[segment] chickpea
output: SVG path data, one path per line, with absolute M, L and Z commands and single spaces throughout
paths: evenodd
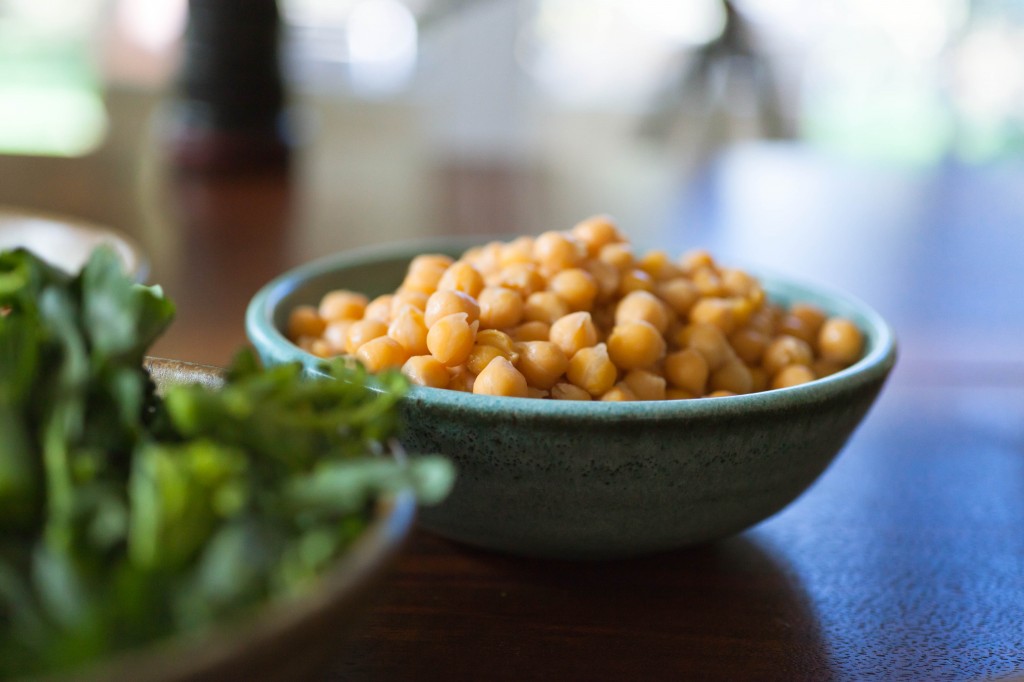
M 433 293 L 444 274 L 453 261 L 450 257 L 438 254 L 428 254 L 415 257 L 410 264 L 405 278 L 402 284 L 403 289 L 420 291 L 427 294 Z
M 792 364 L 783 368 L 774 375 L 771 382 L 771 388 L 774 389 L 784 388 L 798 385 L 812 381 L 816 378 L 812 369 L 806 365 L 796 364 Z
M 664 370 L 667 380 L 673 387 L 684 390 L 695 396 L 704 395 L 709 373 L 708 364 L 703 354 L 692 348 L 689 348 L 666 355 L 664 365 Z
M 527 236 L 522 236 L 501 247 L 498 262 L 499 268 L 506 268 L 512 265 L 525 264 L 534 265 L 533 249 L 534 247 L 534 238 Z
M 566 400 L 589 401 L 592 399 L 590 393 L 583 389 L 571 383 L 565 382 L 558 382 L 550 389 L 550 398 L 558 400 Z
M 542 291 L 546 286 L 546 280 L 539 272 L 536 266 L 531 263 L 514 263 L 497 272 L 495 277 L 487 281 L 487 286 L 500 286 L 515 290 L 524 298 L 538 291 Z
M 474 266 L 485 278 L 490 274 L 498 270 L 500 266 L 500 257 L 503 246 L 501 242 L 493 241 L 483 246 L 469 249 L 463 256 L 462 260 L 468 262 Z
M 632 268 L 634 261 L 634 256 L 632 247 L 625 243 L 610 243 L 601 248 L 598 254 L 598 260 L 614 267 L 620 271 Z
M 426 342 L 428 330 L 423 313 L 411 305 L 406 305 L 394 318 L 388 327 L 387 335 L 401 344 L 410 355 L 425 355 L 429 353 Z
M 645 370 L 631 370 L 624 377 L 622 383 L 640 400 L 664 400 L 666 396 L 666 378 L 655 373 Z
M 472 390 L 473 394 L 516 397 L 528 397 L 527 379 L 505 358 L 497 355 L 476 378 Z
M 363 315 L 364 320 L 370 319 L 388 323 L 391 318 L 394 296 L 390 294 L 384 294 L 374 299 L 368 303 Z
M 685 347 L 684 340 L 687 334 L 686 330 L 689 325 L 678 317 L 673 316 L 666 331 L 665 336 L 670 351 L 678 350 Z
M 597 255 L 602 247 L 610 243 L 624 241 L 621 234 L 610 217 L 602 215 L 594 216 L 579 223 L 572 228 L 571 234 L 585 245 L 589 256 L 593 257 Z
M 794 303 L 789 310 L 789 314 L 803 321 L 805 326 L 811 330 L 816 336 L 822 325 L 826 320 L 826 314 L 818 307 L 812 304 L 804 303 Z
M 680 259 L 680 263 L 685 273 L 691 274 L 699 269 L 715 267 L 715 262 L 709 251 L 702 249 L 693 249 L 683 254 Z
M 727 303 L 732 311 L 732 316 L 735 324 L 734 328 L 747 324 L 756 309 L 754 304 L 749 298 L 735 296 L 727 298 Z
M 752 314 L 746 325 L 770 337 L 775 337 L 776 328 L 782 317 L 781 309 L 773 304 L 766 304 Z
M 729 338 L 729 342 L 738 357 L 748 365 L 755 365 L 760 364 L 762 356 L 769 342 L 767 335 L 751 327 L 745 327 L 733 333 Z
M 753 311 L 759 310 L 764 304 L 766 300 L 766 296 L 760 283 L 755 283 L 754 287 L 751 289 L 746 298 L 750 301 Z
M 516 348 L 516 344 L 508 334 L 499 331 L 495 329 L 485 329 L 476 333 L 476 345 L 481 346 L 492 346 L 498 349 L 498 353 L 507 359 L 515 366 L 519 358 L 519 352 Z
M 668 280 L 681 274 L 680 270 L 671 260 L 666 252 L 659 250 L 652 250 L 643 255 L 637 262 L 639 268 L 649 274 L 653 280 L 658 281 Z
M 817 330 L 812 329 L 805 320 L 792 314 L 787 314 L 780 320 L 777 330 L 779 334 L 783 334 L 795 337 L 800 339 L 812 347 L 817 343 Z
M 593 322 L 591 314 L 587 312 L 577 312 L 561 317 L 551 325 L 549 335 L 550 341 L 554 343 L 564 352 L 567 357 L 571 357 L 577 352 L 583 348 L 595 345 L 598 339 L 597 330 Z
M 658 283 L 655 289 L 656 294 L 678 315 L 687 315 L 700 296 L 694 284 L 688 279 L 680 277 Z
M 408 271 L 412 271 L 424 267 L 439 267 L 447 269 L 455 260 L 446 254 L 422 254 L 413 258 L 408 267 Z
M 755 287 L 759 286 L 756 280 L 750 274 L 738 269 L 721 269 L 720 276 L 721 283 L 727 294 L 734 296 L 743 297 L 749 296 Z
M 708 297 L 722 297 L 727 293 L 717 272 L 711 268 L 706 267 L 704 268 L 699 268 L 691 274 L 691 280 L 701 296 Z
M 448 315 L 436 321 L 429 329 L 427 336 L 427 345 L 431 355 L 449 367 L 464 364 L 475 344 L 475 337 L 478 323 L 469 324 L 467 313 L 461 312 Z
M 735 396 L 736 394 L 731 391 L 727 390 L 718 390 L 707 394 L 705 397 L 710 398 L 718 398 Z
M 586 247 L 568 234 L 560 232 L 544 232 L 536 238 L 533 245 L 533 256 L 543 272 L 549 275 L 564 270 L 576 267 L 586 255 Z
M 326 323 L 319 315 L 317 311 L 314 307 L 306 305 L 301 305 L 292 310 L 289 316 L 287 330 L 289 338 L 296 339 L 303 336 L 316 337 L 321 335 L 326 327 Z
M 621 276 L 618 292 L 620 296 L 625 296 L 634 291 L 653 291 L 655 286 L 653 278 L 646 272 L 638 268 L 624 270 Z
M 327 342 L 322 339 L 314 339 L 309 346 L 309 351 L 318 357 L 325 358 L 329 357 L 333 354 L 331 348 Z
M 634 401 L 638 399 L 637 397 L 628 387 L 618 383 L 600 397 L 600 401 L 611 402 L 617 402 Z
M 325 321 L 348 320 L 354 320 L 362 318 L 369 300 L 365 295 L 346 290 L 335 290 L 326 294 L 321 300 L 318 311 L 320 317 Z
M 353 322 L 348 328 L 346 335 L 345 352 L 353 356 L 362 345 L 373 339 L 387 335 L 388 328 L 387 324 L 379 320 L 371 319 L 364 319 Z
M 593 275 L 581 268 L 570 268 L 557 273 L 550 278 L 548 286 L 550 291 L 554 293 L 568 305 L 571 311 L 586 311 L 591 309 L 599 292 L 598 284 Z
M 347 332 L 349 328 L 355 322 L 352 320 L 338 320 L 328 324 L 323 333 L 322 339 L 328 344 L 332 354 L 341 354 L 346 352 L 346 344 Z
M 765 350 L 762 361 L 763 368 L 772 376 L 787 365 L 796 364 L 809 365 L 813 359 L 813 351 L 807 343 L 793 336 L 783 335 L 773 340 Z
M 860 358 L 863 351 L 864 341 L 862 333 L 851 321 L 843 318 L 834 317 L 828 319 L 822 324 L 818 338 L 818 347 L 822 358 L 834 361 L 844 365 L 850 365 Z
M 617 367 L 624 370 L 648 368 L 652 366 L 666 354 L 666 342 L 656 328 L 648 322 L 636 321 L 615 326 L 608 338 L 607 344 L 609 356 Z
M 411 290 L 404 290 L 400 289 L 391 297 L 390 314 L 392 318 L 400 312 L 405 305 L 410 305 L 422 312 L 425 311 L 429 296 L 422 292 Z
M 595 299 L 598 302 L 607 302 L 612 300 L 618 290 L 621 278 L 620 271 L 615 266 L 600 260 L 588 260 L 584 265 L 584 269 L 593 277 L 598 286 L 598 293 Z
M 615 316 L 615 324 L 620 325 L 628 322 L 641 321 L 648 322 L 657 329 L 660 334 L 664 335 L 667 330 L 671 320 L 669 311 L 664 303 L 657 297 L 648 291 L 641 290 L 631 292 L 622 298 L 616 307 Z
M 514 340 L 507 333 L 497 330 L 482 330 L 477 333 L 476 344 L 495 346 L 501 350 L 503 355 L 514 363 L 516 353 Z
M 409 354 L 401 344 L 388 336 L 380 336 L 361 345 L 354 355 L 370 372 L 377 372 L 390 368 L 400 368 L 409 359 Z
M 478 343 L 473 348 L 466 361 L 466 366 L 468 370 L 475 374 L 479 374 L 495 357 L 503 357 L 510 358 L 504 355 L 499 347 Z
M 708 384 L 712 392 L 720 390 L 727 390 L 735 394 L 743 394 L 751 392 L 753 385 L 753 379 L 749 369 L 738 358 L 728 361 L 710 374 Z
M 690 310 L 689 317 L 691 322 L 699 324 L 709 324 L 719 328 L 725 334 L 729 334 L 734 331 L 737 325 L 737 320 L 732 306 L 728 300 L 720 297 L 705 297 L 698 300 Z
M 490 244 L 482 246 L 477 246 L 469 247 L 462 255 L 459 260 L 470 263 L 476 267 L 478 263 L 482 262 L 486 248 L 492 244 L 496 244 L 499 242 L 491 242 Z
M 615 384 L 617 377 L 617 370 L 610 358 L 605 344 L 598 344 L 592 347 L 582 349 L 572 356 L 566 373 L 569 380 L 572 384 L 585 390 L 592 396 L 596 397 L 604 394 Z
M 522 320 L 524 305 L 522 296 L 516 291 L 512 289 L 498 286 L 499 287 L 484 287 L 480 293 L 478 301 L 480 310 L 479 314 L 481 325 L 484 329 L 500 329 L 513 327 Z
M 527 383 L 531 386 L 543 389 L 549 389 L 559 381 L 568 368 L 569 361 L 564 352 L 556 345 L 548 341 L 531 341 L 518 344 L 519 360 L 515 365 L 521 373 L 526 377 Z
M 437 290 L 444 290 L 448 289 L 462 292 L 471 297 L 477 297 L 484 287 L 484 279 L 480 272 L 470 263 L 462 261 L 455 261 L 444 273 L 437 285 Z
M 540 321 L 549 324 L 570 313 L 568 304 L 555 294 L 548 291 L 541 291 L 530 295 L 525 302 L 523 310 L 523 316 L 526 321 Z
M 433 326 L 439 319 L 455 313 L 466 313 L 469 324 L 479 320 L 480 308 L 475 299 L 461 291 L 451 290 L 438 290 L 429 297 L 423 318 L 428 328 Z
M 721 329 L 716 326 L 708 324 L 691 324 L 683 329 L 680 346 L 693 349 L 699 352 L 705 359 L 709 370 L 714 371 L 735 354 Z
M 550 391 L 528 386 L 527 391 L 527 397 L 534 399 L 544 399 L 550 397 Z
M 538 341 L 545 341 L 549 340 L 550 325 L 544 322 L 538 321 L 532 321 L 524 323 L 513 329 L 510 335 L 513 340 L 517 342 Z
M 449 379 L 448 388 L 452 390 L 463 392 L 472 393 L 476 379 L 476 375 L 471 372 L 464 366 L 448 367 Z
M 428 355 L 411 356 L 402 367 L 402 372 L 409 378 L 412 383 L 433 388 L 444 388 L 448 386 L 450 377 L 445 365 L 432 356 Z

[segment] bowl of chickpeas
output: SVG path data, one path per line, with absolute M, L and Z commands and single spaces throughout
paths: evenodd
M 896 342 L 891 328 L 871 307 L 844 292 L 722 264 L 699 248 L 677 255 L 634 247 L 611 218 L 596 215 L 568 229 L 500 240 L 444 239 L 382 246 L 336 254 L 291 270 L 264 286 L 247 310 L 247 334 L 266 363 L 301 361 L 313 377 L 324 358 L 345 355 L 375 371 L 399 367 L 412 383 L 402 405 L 406 426 L 402 442 L 409 452 L 445 454 L 455 462 L 459 477 L 446 502 L 421 512 L 422 526 L 456 541 L 514 554 L 573 559 L 607 559 L 680 548 L 730 536 L 763 521 L 791 503 L 825 471 L 868 412 L 896 361 Z

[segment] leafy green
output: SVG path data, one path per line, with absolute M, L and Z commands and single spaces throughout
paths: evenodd
M 308 381 L 297 364 L 262 368 L 251 351 L 242 351 L 228 369 L 226 386 L 216 392 L 197 386 L 177 386 L 160 397 L 142 364 L 147 349 L 171 321 L 175 309 L 159 288 L 132 284 L 112 251 L 97 249 L 80 274 L 71 277 L 24 251 L 0 252 L 0 677 L 44 673 L 67 668 L 177 632 L 201 629 L 272 598 L 305 591 L 366 526 L 374 501 L 384 492 L 413 488 L 424 503 L 439 501 L 453 481 L 450 463 L 435 457 L 400 458 L 381 456 L 400 427 L 395 406 L 407 386 L 398 372 L 374 376 L 339 361 L 322 368 L 335 381 Z

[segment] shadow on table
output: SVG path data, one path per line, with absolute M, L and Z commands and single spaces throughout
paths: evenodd
M 578 563 L 520 559 L 456 547 L 440 539 L 420 533 L 399 565 L 388 596 L 367 625 L 366 635 L 348 653 L 337 670 L 339 679 L 489 679 L 541 680 L 690 679 L 826 680 L 832 677 L 825 645 L 807 598 L 785 563 L 753 539 L 741 537 L 694 549 L 633 560 L 602 563 Z

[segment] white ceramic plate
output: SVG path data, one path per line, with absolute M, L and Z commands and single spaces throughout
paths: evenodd
M 127 237 L 112 230 L 73 218 L 30 211 L 0 205 L 0 251 L 22 247 L 26 248 L 53 265 L 71 273 L 77 273 L 85 263 L 93 249 L 102 244 L 110 245 L 121 257 L 127 271 L 138 281 L 144 281 L 148 272 L 148 263 L 139 246 Z

